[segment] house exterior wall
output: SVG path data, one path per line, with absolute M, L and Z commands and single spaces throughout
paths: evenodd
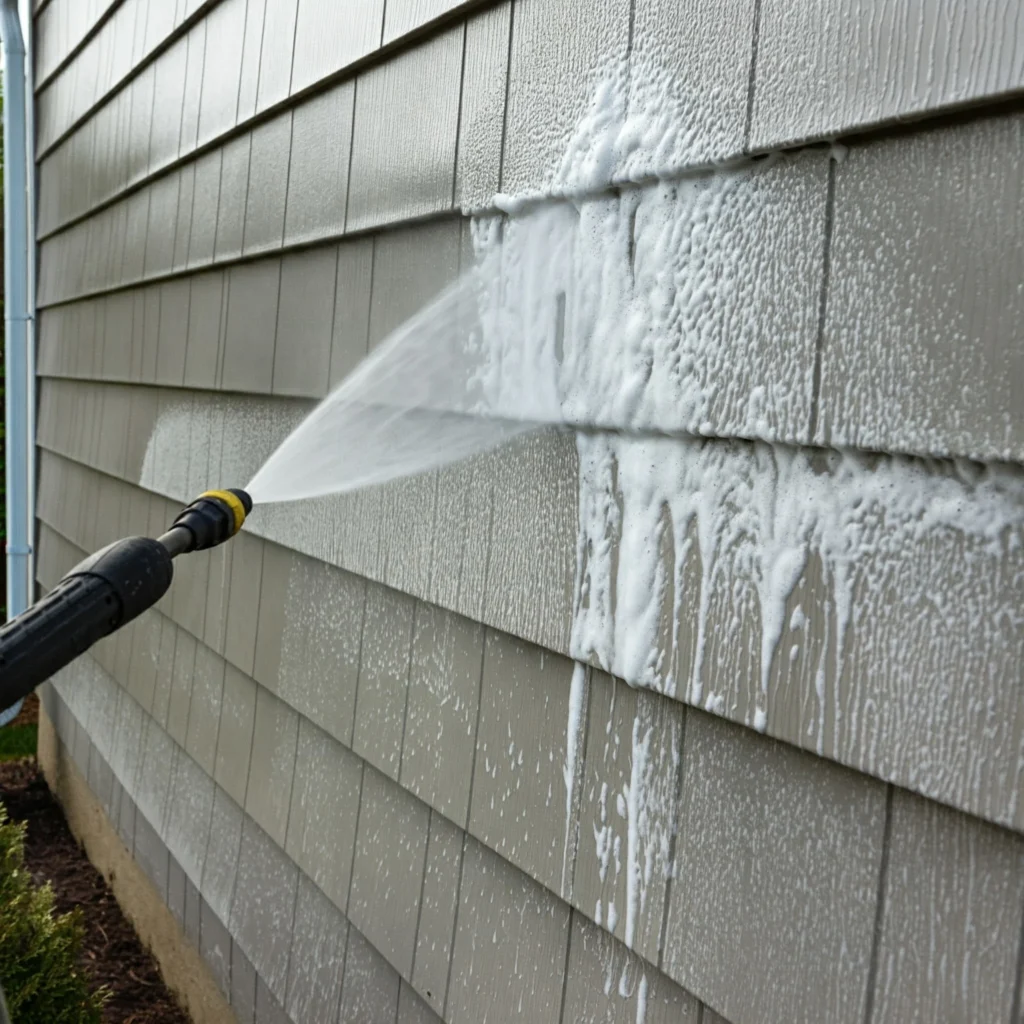
M 917 517 L 871 525 L 849 619 L 836 624 L 844 583 L 826 554 L 809 560 L 785 607 L 786 653 L 765 663 L 765 605 L 741 558 L 709 568 L 700 536 L 658 609 L 672 642 L 644 653 L 653 673 L 579 638 L 588 505 L 604 434 L 539 433 L 453 467 L 352 495 L 258 510 L 231 545 L 182 561 L 165 601 L 52 680 L 44 707 L 109 818 L 207 963 L 240 1021 L 726 1021 L 730 1024 L 955 1021 L 1020 1024 L 1024 917 L 1024 617 L 1022 348 L 1024 176 L 1024 21 L 1015 2 L 921 4 L 915 0 L 599 0 L 352 0 L 44 0 L 35 6 L 39 266 L 38 585 L 48 589 L 85 553 L 129 533 L 160 533 L 183 502 L 210 486 L 242 485 L 293 425 L 379 341 L 475 260 L 467 208 L 495 217 L 494 194 L 546 190 L 602 73 L 619 60 L 655 61 L 672 72 L 693 127 L 670 153 L 671 174 L 700 186 L 712 164 L 785 149 L 784 157 L 749 165 L 728 197 L 692 230 L 711 253 L 730 252 L 739 283 L 702 309 L 702 328 L 734 345 L 721 375 L 768 394 L 766 415 L 752 425 L 727 402 L 711 403 L 698 433 L 662 409 L 645 427 L 662 458 L 791 483 L 782 468 L 804 465 L 837 494 L 850 467 L 824 448 L 864 450 L 853 475 L 1008 513 L 999 536 L 967 535 Z M 733 337 L 738 309 L 752 311 L 752 330 Z M 623 480 L 631 456 L 609 432 Z M 612 531 L 611 548 L 628 559 L 627 534 Z

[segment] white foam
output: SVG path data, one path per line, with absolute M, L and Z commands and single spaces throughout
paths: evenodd
M 715 666 L 707 666 L 713 595 L 734 595 L 733 607 L 717 605 L 714 626 L 730 645 L 743 642 L 742 625 L 759 630 L 759 692 L 747 723 L 761 730 L 769 726 L 769 680 L 787 621 L 787 606 L 812 557 L 819 561 L 832 597 L 813 610 L 790 611 L 790 622 L 802 627 L 816 615 L 829 617 L 819 630 L 836 641 L 819 670 L 818 701 L 824 702 L 824 674 L 841 677 L 848 634 L 861 607 L 882 608 L 886 590 L 898 584 L 901 600 L 928 608 L 940 601 L 958 634 L 994 643 L 1007 609 L 992 617 L 975 587 L 987 564 L 993 580 L 1024 537 L 1024 479 L 1010 467 L 936 463 L 910 458 L 804 450 L 766 444 L 580 434 L 580 552 L 571 653 L 633 683 L 702 703 L 706 679 L 715 677 Z M 958 578 L 944 563 L 936 571 L 905 572 L 905 560 L 934 543 L 959 545 L 960 557 L 982 569 Z M 683 658 L 682 628 L 694 632 L 692 658 Z M 754 624 L 744 617 L 752 593 Z
M 820 254 L 803 234 L 822 219 L 801 209 L 823 201 L 825 153 L 795 159 L 817 161 L 818 172 L 797 174 L 803 191 L 789 206 L 775 201 L 791 160 L 784 157 L 670 182 L 652 176 L 674 171 L 684 124 L 657 69 L 617 68 L 602 82 L 545 196 L 497 198 L 507 218 L 479 217 L 472 232 L 477 263 L 437 299 L 395 332 L 297 428 L 248 485 L 256 502 L 290 500 L 348 490 L 427 470 L 489 448 L 543 423 L 640 431 L 793 439 L 807 431 Z M 796 297 L 780 303 L 775 258 L 785 252 L 786 290 Z M 614 182 L 641 184 L 609 193 Z
M 563 769 L 563 777 L 565 789 L 565 836 L 563 854 L 563 887 L 569 879 L 572 828 L 573 820 L 573 805 L 577 773 L 583 741 L 583 727 L 587 672 L 586 666 L 575 663 L 570 689 L 566 742 L 566 757 Z

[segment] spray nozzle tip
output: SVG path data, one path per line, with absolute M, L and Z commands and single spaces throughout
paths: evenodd
M 246 516 L 251 513 L 253 506 L 253 501 L 250 495 L 244 490 L 240 488 L 229 488 L 227 492 L 236 496 L 242 504 L 245 512 Z
M 206 491 L 178 515 L 173 526 L 187 528 L 193 542 L 183 550 L 202 550 L 214 547 L 235 536 L 240 530 L 253 506 L 251 498 L 244 490 L 236 489 Z

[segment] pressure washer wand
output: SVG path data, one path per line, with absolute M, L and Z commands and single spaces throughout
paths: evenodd
M 133 537 L 118 541 L 87 558 L 70 572 L 40 601 L 0 628 L 0 710 L 8 708 L 98 642 L 156 604 L 169 589 L 173 576 L 173 559 L 181 554 L 212 548 L 237 535 L 252 507 L 250 496 L 240 489 L 205 492 L 179 514 L 169 530 L 158 539 Z

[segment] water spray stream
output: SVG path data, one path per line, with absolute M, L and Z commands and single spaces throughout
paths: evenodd
M 386 339 L 286 438 L 246 487 L 256 503 L 294 501 L 320 495 L 344 492 L 428 471 L 487 450 L 539 427 L 563 422 L 556 386 L 558 374 L 556 337 L 560 328 L 551 312 L 558 309 L 557 282 L 546 276 L 542 294 L 522 288 L 527 281 L 519 254 L 505 248 L 498 237 L 486 239 L 481 261 Z M 547 233 L 565 221 L 566 211 L 555 209 L 535 214 Z

